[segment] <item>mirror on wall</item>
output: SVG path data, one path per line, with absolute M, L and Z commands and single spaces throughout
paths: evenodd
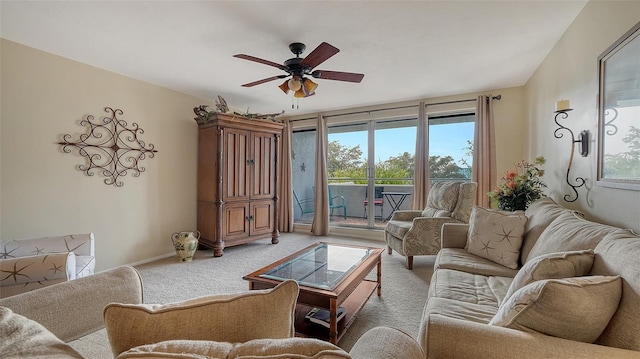
M 630 30 L 598 57 L 599 88 L 598 113 L 598 170 L 596 184 L 602 186 L 629 189 L 640 190 L 640 22 Z

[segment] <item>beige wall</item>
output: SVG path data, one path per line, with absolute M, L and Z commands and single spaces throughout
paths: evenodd
M 3 240 L 94 231 L 96 238 L 97 271 L 101 271 L 121 264 L 132 263 L 172 253 L 171 232 L 196 229 L 196 187 L 197 127 L 192 110 L 195 106 L 209 102 L 82 64 L 1 39 L 1 111 L 0 126 L 1 202 L 0 235 Z M 139 177 L 123 176 L 124 187 L 106 186 L 99 171 L 91 178 L 75 168 L 84 161 L 76 152 L 66 155 L 56 143 L 68 132 L 75 139 L 86 130 L 78 124 L 87 114 L 102 118 L 106 106 L 124 110 L 121 118 L 130 124 L 136 122 L 145 132 L 140 136 L 147 144 L 152 143 L 158 151 L 155 158 L 146 158 L 141 164 L 147 169 Z
M 599 187 L 595 185 L 596 172 L 597 96 L 598 77 L 597 72 L 597 57 L 640 20 L 640 1 L 590 1 L 585 7 L 526 85 L 525 87 L 529 124 L 529 156 L 544 155 L 547 159 L 545 180 L 549 186 L 549 194 L 559 203 L 585 212 L 590 219 L 633 229 L 640 232 L 640 191 L 636 191 Z M 561 99 L 569 99 L 574 109 L 562 123 L 568 127 L 576 134 L 585 129 L 591 132 L 591 153 L 585 158 L 576 153 L 571 173 L 571 179 L 580 176 L 587 178 L 587 186 L 578 189 L 579 199 L 573 203 L 567 203 L 562 199 L 565 194 L 573 193 L 565 180 L 570 148 L 567 132 L 562 139 L 556 139 L 552 134 L 557 127 L 553 120 L 554 116 L 555 102 Z

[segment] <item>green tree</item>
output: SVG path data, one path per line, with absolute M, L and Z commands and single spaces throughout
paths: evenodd
M 628 145 L 629 151 L 618 153 L 614 155 L 605 155 L 603 172 L 605 177 L 620 178 L 640 178 L 640 129 L 634 126 L 630 126 L 629 133 L 621 140 Z
M 429 167 L 430 177 L 433 179 L 461 179 L 466 177 L 462 172 L 462 169 L 456 164 L 454 159 L 450 156 L 429 156 Z
M 362 151 L 359 145 L 352 147 L 345 146 L 336 141 L 331 141 L 328 145 L 327 170 L 329 178 L 347 178 L 356 183 L 361 184 L 366 184 L 366 172 L 367 160 L 362 158 Z M 377 183 L 384 184 L 405 184 L 411 181 L 414 177 L 415 165 L 415 160 L 414 156 L 408 152 L 391 157 L 384 161 L 378 161 L 375 166 L 375 177 L 381 179 Z M 431 178 L 446 179 L 462 179 L 466 177 L 461 167 L 459 167 L 453 157 L 449 156 L 429 156 L 429 168 Z M 469 143 L 470 147 L 472 151 L 472 144 Z
M 349 170 L 355 168 L 361 168 L 366 162 L 362 157 L 362 150 L 360 149 L 360 145 L 353 147 L 344 146 L 337 141 L 332 141 L 328 143 L 327 160 L 327 170 L 330 177 L 339 177 L 334 175 L 339 171 Z

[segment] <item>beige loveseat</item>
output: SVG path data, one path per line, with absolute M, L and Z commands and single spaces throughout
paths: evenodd
M 160 305 L 144 304 L 142 281 L 135 268 L 124 266 L 87 277 L 20 294 L 0 300 L 0 355 L 4 358 L 89 358 L 116 357 L 120 359 L 139 358 L 264 358 L 367 359 L 400 357 L 411 359 L 423 358 L 423 353 L 417 342 L 407 334 L 391 328 L 374 328 L 360 338 L 349 353 L 327 342 L 305 338 L 294 338 L 293 317 L 299 288 L 295 281 L 286 281 L 274 289 L 204 297 L 183 302 Z
M 418 336 L 426 358 L 640 358 L 640 237 L 632 231 L 587 221 L 578 213 L 564 208 L 548 198 L 543 198 L 528 207 L 522 235 L 523 241 L 516 254 L 516 269 L 501 263 L 508 255 L 490 256 L 501 243 L 485 240 L 473 251 L 473 242 L 482 238 L 482 231 L 473 222 L 482 216 L 473 211 L 470 225 L 444 224 L 442 236 L 442 248 L 437 257 Z M 499 225 L 495 232 L 507 233 L 502 242 L 516 242 L 511 228 Z M 494 212 L 495 216 L 517 216 L 522 221 L 522 213 L 509 214 Z M 493 217 L 488 222 L 500 224 L 500 220 Z

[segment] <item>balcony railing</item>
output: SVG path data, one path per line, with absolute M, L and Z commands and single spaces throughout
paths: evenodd
M 329 178 L 329 185 L 332 197 L 340 197 L 334 200 L 341 203 L 343 197 L 346 208 L 347 217 L 346 221 L 343 216 L 343 208 L 336 208 L 333 212 L 331 219 L 332 225 L 342 225 L 367 226 L 369 211 L 365 211 L 365 206 L 364 202 L 366 198 L 367 185 L 353 183 L 358 179 Z M 393 199 L 397 201 L 402 199 L 402 202 L 397 209 L 404 210 L 411 209 L 413 198 L 413 179 L 385 179 L 379 181 L 401 180 L 409 182 L 408 184 L 375 184 L 376 188 L 382 188 L 382 192 L 406 193 L 406 196 L 399 195 L 395 195 Z M 382 206 L 374 206 L 373 211 L 375 211 L 376 221 L 376 227 L 384 227 L 384 221 L 396 208 L 393 203 L 390 203 L 388 196 L 383 196 L 383 201 Z M 313 213 L 305 213 L 303 216 L 299 205 L 294 202 L 294 221 L 297 223 L 311 223 L 313 217 Z M 471 181 L 468 179 L 431 178 L 430 183 L 456 180 L 457 181 Z M 313 191 L 311 186 L 299 192 L 307 194 L 306 200 L 312 197 Z M 298 200 L 304 201 L 303 197 Z

